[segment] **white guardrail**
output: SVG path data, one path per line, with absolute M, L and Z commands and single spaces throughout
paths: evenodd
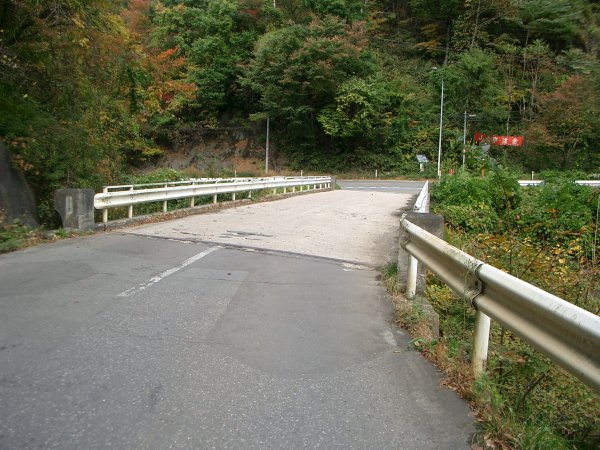
M 465 253 L 403 218 L 400 223 L 409 238 L 401 245 L 411 255 L 409 259 L 415 259 L 422 263 L 464 300 L 468 300 L 476 310 L 476 318 L 472 359 L 473 368 L 476 375 L 483 373 L 487 356 L 490 327 L 490 318 L 496 321 L 594 389 L 600 392 L 600 317 L 504 272 Z M 407 285 L 407 296 L 414 297 L 414 287 L 409 291 L 410 280 L 413 275 L 416 283 L 416 263 L 412 274 L 409 262 Z
M 429 186 L 429 182 L 426 181 L 417 199 L 413 208 L 413 212 L 422 213 L 428 213 L 430 204 Z
M 527 186 L 539 186 L 544 184 L 544 180 L 518 180 L 519 185 L 524 187 Z M 600 180 L 578 180 L 574 182 L 575 184 L 600 188 Z
M 128 218 L 133 217 L 133 209 L 134 205 L 153 202 L 163 202 L 163 212 L 167 212 L 167 204 L 168 200 L 190 199 L 190 207 L 194 207 L 194 198 L 202 196 L 213 195 L 213 203 L 217 203 L 217 194 L 232 194 L 232 200 L 236 199 L 236 193 L 249 192 L 266 189 L 273 189 L 274 193 L 281 188 L 285 194 L 289 188 L 294 192 L 298 189 L 303 190 L 332 188 L 333 178 L 330 176 L 304 176 L 300 177 L 237 178 L 225 179 L 192 179 L 184 181 L 131 185 L 109 186 L 104 187 L 103 192 L 94 195 L 94 207 L 103 211 L 103 223 L 108 222 L 108 212 L 109 208 L 128 207 Z

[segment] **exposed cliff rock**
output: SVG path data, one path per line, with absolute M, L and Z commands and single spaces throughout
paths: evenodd
M 11 161 L 10 155 L 4 145 L 0 141 L 0 217 L 9 222 L 17 219 L 30 226 L 37 226 L 36 213 L 36 206 L 34 196 L 24 177 L 23 173 L 14 166 Z
M 205 174 L 228 172 L 253 172 L 257 175 L 261 175 L 264 170 L 265 148 L 265 138 L 258 129 L 233 128 L 187 130 L 174 138 L 169 144 L 163 156 L 144 169 L 149 169 L 157 167 L 170 168 L 177 170 L 196 170 Z M 285 164 L 282 156 L 271 141 L 270 150 L 270 168 L 276 170 Z

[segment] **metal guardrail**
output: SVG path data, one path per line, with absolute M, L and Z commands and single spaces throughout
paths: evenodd
M 544 184 L 544 180 L 518 180 L 519 186 L 539 186 Z M 573 183 L 580 185 L 588 186 L 593 187 L 600 187 L 600 180 L 578 180 Z
M 145 203 L 158 202 L 163 202 L 163 212 L 167 212 L 167 204 L 168 200 L 190 199 L 190 207 L 194 207 L 194 201 L 195 197 L 213 195 L 213 203 L 217 203 L 217 194 L 231 194 L 234 201 L 237 193 L 249 192 L 266 189 L 276 190 L 282 188 L 285 194 L 288 188 L 295 192 L 296 188 L 318 189 L 331 188 L 333 180 L 331 176 L 305 176 L 301 177 L 238 178 L 226 179 L 192 179 L 184 181 L 133 185 L 107 186 L 103 188 L 103 192 L 94 195 L 94 207 L 103 211 L 103 223 L 108 222 L 108 212 L 109 208 L 128 207 L 128 218 L 133 217 L 133 206 Z
M 472 363 L 476 375 L 483 372 L 487 355 L 491 318 L 518 336 L 594 389 L 600 391 L 600 317 L 487 264 L 461 251 L 403 218 L 400 223 L 409 238 L 401 244 L 408 253 L 426 266 L 458 295 L 471 303 L 476 310 L 476 317 Z
M 583 185 L 593 187 L 600 187 L 600 180 L 580 180 L 574 182 L 579 185 Z
M 416 296 L 418 272 L 418 260 L 411 255 L 409 255 L 407 267 L 407 274 L 406 293 L 409 298 Z M 426 181 L 413 207 L 413 212 L 418 213 L 429 213 L 430 200 L 429 187 L 429 182 Z
M 430 204 L 429 186 L 429 182 L 426 181 L 417 199 L 413 208 L 413 212 L 424 213 L 428 213 Z

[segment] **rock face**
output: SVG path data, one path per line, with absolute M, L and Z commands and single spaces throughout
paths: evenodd
M 169 168 L 177 170 L 193 169 L 208 174 L 213 172 L 218 173 L 224 171 L 253 174 L 258 176 L 263 174 L 265 153 L 264 130 L 260 129 L 233 129 L 205 130 L 198 130 L 194 132 L 188 132 L 178 137 L 160 159 L 141 168 L 145 170 L 151 170 L 155 168 Z M 270 148 L 270 168 L 275 169 L 284 165 L 283 157 L 271 139 Z
M 4 217 L 4 221 L 11 222 L 16 219 L 29 226 L 37 226 L 36 215 L 36 206 L 34 196 L 22 173 L 12 165 L 10 156 L 4 145 L 0 141 L 0 217 Z

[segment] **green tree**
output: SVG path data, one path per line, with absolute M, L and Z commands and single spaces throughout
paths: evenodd
M 467 111 L 480 114 L 479 120 L 483 126 L 493 127 L 497 123 L 499 115 L 499 104 L 501 97 L 501 92 L 499 82 L 499 74 L 496 67 L 495 54 L 489 51 L 475 48 L 459 55 L 454 63 L 447 68 L 444 72 L 445 85 L 448 93 L 448 115 L 462 115 L 463 111 Z
M 15 162 L 23 169 L 37 196 L 42 221 L 51 221 L 54 214 L 51 202 L 53 189 L 63 186 L 97 186 L 117 176 L 121 170 L 122 152 L 125 146 L 140 150 L 147 144 L 141 136 L 138 124 L 130 115 L 126 63 L 137 56 L 129 47 L 129 35 L 119 15 L 122 8 L 106 0 L 77 1 L 73 0 L 16 0 L 2 3 L 0 11 L 0 49 L 2 54 L 0 76 L 0 138 L 8 143 Z
M 466 49 L 472 49 L 476 46 L 483 48 L 487 46 L 493 41 L 493 37 L 500 22 L 513 19 L 516 13 L 516 5 L 514 0 L 464 0 L 464 10 L 460 16 L 456 21 L 453 42 L 457 48 Z
M 557 68 L 554 56 L 551 51 L 549 45 L 542 40 L 536 39 L 525 48 L 522 49 L 524 78 L 527 84 L 527 95 L 521 99 L 521 107 L 522 117 L 532 121 L 535 113 L 539 111 L 538 102 L 538 97 L 547 89 L 547 85 L 553 83 L 554 79 L 553 73 L 557 73 Z
M 364 24 L 359 22 L 347 25 L 342 19 L 332 16 L 322 18 L 314 18 L 308 26 L 294 24 L 266 33 L 257 43 L 253 57 L 244 76 L 243 83 L 259 96 L 262 113 L 278 121 L 285 129 L 283 134 L 296 143 L 312 149 L 320 134 L 317 118 L 321 110 L 333 102 L 338 87 L 349 78 L 368 75 L 375 70 L 373 56 L 368 52 Z
M 238 79 L 241 74 L 243 65 L 250 59 L 254 45 L 260 33 L 258 29 L 263 25 L 255 15 L 259 12 L 246 3 L 242 4 L 234 0 L 215 0 L 179 2 L 172 0 L 166 4 L 159 4 L 153 19 L 154 28 L 153 35 L 154 45 L 164 50 L 171 48 L 178 48 L 178 54 L 187 60 L 188 80 L 194 83 L 197 89 L 195 102 L 190 105 L 190 118 L 199 118 L 213 123 L 225 109 L 244 108 L 245 98 L 239 88 Z
M 333 15 L 343 18 L 349 21 L 360 19 L 364 19 L 367 17 L 366 4 L 365 0 L 305 0 L 305 4 L 310 7 L 312 11 L 320 16 Z
M 448 62 L 451 42 L 453 35 L 455 22 L 462 12 L 462 4 L 461 0 L 411 0 L 410 5 L 412 13 L 412 20 L 416 21 L 420 34 L 419 41 L 417 45 L 432 55 L 438 57 L 443 54 L 445 66 Z
M 556 48 L 562 49 L 577 43 L 581 36 L 581 28 L 586 1 L 580 0 L 526 0 L 520 4 L 519 16 L 523 26 L 526 30 L 525 43 L 526 46 L 531 38 L 541 38 L 547 41 L 554 41 Z
M 323 109 L 318 116 L 318 121 L 322 126 L 325 133 L 331 136 L 346 137 L 353 137 L 370 133 L 373 128 L 377 126 L 382 104 L 381 94 L 371 80 L 352 78 L 341 85 L 338 89 L 334 102 Z

